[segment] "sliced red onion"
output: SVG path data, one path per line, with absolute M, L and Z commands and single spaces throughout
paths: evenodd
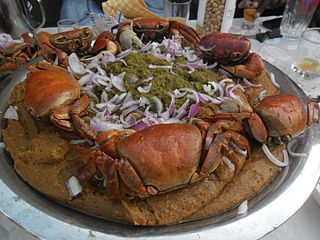
M 230 84 L 225 87 L 225 91 L 226 97 L 230 97 L 230 89 L 231 89 L 235 86 L 232 84 Z
M 79 85 L 82 86 L 83 86 L 92 80 L 92 78 L 93 74 L 89 74 L 91 73 L 84 75 L 78 80 Z
M 136 89 L 141 93 L 149 93 L 151 89 L 152 85 L 152 82 L 150 83 L 146 86 L 142 87 L 140 86 Z
M 147 83 L 153 80 L 153 75 L 150 75 L 147 77 L 148 78 L 142 81 Z
M 101 58 L 101 64 L 103 64 L 112 63 L 116 61 L 116 57 L 112 54 L 110 52 L 106 51 L 107 52 L 104 52 Z
M 131 114 L 130 114 L 125 118 L 125 122 L 129 125 L 131 126 L 135 124 L 136 124 L 137 121 L 135 117 Z
M 137 103 L 136 105 L 132 105 L 132 106 L 124 110 L 122 113 L 123 116 L 126 116 L 130 113 L 138 109 L 139 107 L 139 106 Z
M 165 112 L 161 113 L 160 115 L 164 120 L 168 120 L 173 113 L 175 108 L 175 98 L 173 94 L 171 96 L 171 100 L 170 104 L 168 108 Z
M 177 110 L 177 115 L 174 117 L 180 120 L 187 115 L 187 110 L 186 109 L 182 109 L 178 112 Z
M 264 85 L 260 84 L 254 84 L 250 82 L 250 81 L 245 78 L 242 79 L 245 85 L 252 87 L 261 87 Z
M 135 100 L 131 100 L 133 101 L 128 101 L 124 103 L 123 104 L 120 108 L 120 110 L 123 110 L 137 104 L 139 104 L 139 101 Z
M 115 124 L 107 122 L 92 122 L 90 125 L 93 130 L 97 132 L 101 132 L 111 130 L 123 130 L 123 125 L 121 124 Z
M 129 128 L 134 130 L 137 131 L 141 130 L 149 126 L 150 125 L 142 121 L 140 121 L 130 127 Z
M 149 68 L 151 69 L 160 68 L 172 69 L 172 65 L 167 65 L 165 66 L 161 65 L 157 65 L 149 64 Z
M 214 104 L 221 104 L 222 101 L 217 99 L 205 94 L 199 93 L 200 98 L 200 102 L 205 103 L 208 101 L 212 102 Z M 203 99 L 205 100 L 202 100 Z
M 177 89 L 176 88 L 173 92 L 173 93 L 175 97 L 176 98 L 180 98 L 186 95 L 187 91 L 183 92 L 185 93 L 179 93 L 181 92 Z
M 140 47 L 140 52 L 141 52 L 145 53 L 149 51 L 152 47 L 151 43 L 153 42 L 149 41 L 148 43 L 141 48 Z
M 76 145 L 77 144 L 83 144 L 87 142 L 87 140 L 85 139 L 80 139 L 76 140 L 72 140 L 71 139 L 70 144 Z
M 214 68 L 219 64 L 216 62 L 212 64 L 207 66 L 206 68 L 209 69 L 213 69 Z
M 132 93 L 130 92 L 128 92 L 124 100 L 123 101 L 124 105 L 125 104 L 134 100 L 132 96 Z
M 102 69 L 100 65 L 96 63 L 91 63 L 87 66 L 86 70 L 91 70 L 89 69 L 96 68 L 98 70 L 98 74 L 101 76 L 106 76 L 106 72 Z
M 145 105 L 150 105 L 151 103 L 150 102 L 146 97 L 142 96 L 141 98 L 140 96 L 139 102 L 139 106 L 142 107 L 147 106 Z
M 213 139 L 214 138 L 210 137 L 207 136 L 205 140 L 205 150 L 209 150 L 210 147 L 213 140 Z
M 291 139 L 287 145 L 287 150 L 290 156 L 295 157 L 308 157 L 308 154 L 306 153 L 298 153 L 293 151 L 292 149 L 295 144 L 302 140 L 298 139 L 300 138 L 298 137 Z
M 71 53 L 69 56 L 68 61 L 68 63 L 73 73 L 80 75 L 84 75 L 86 73 L 85 69 L 83 65 L 80 61 L 78 57 L 75 53 Z
M 188 62 L 194 62 L 198 59 L 197 55 L 194 54 L 194 50 L 191 50 L 187 48 L 185 48 L 182 53 L 185 58 L 187 58 Z
M 163 110 L 163 104 L 159 98 L 155 96 L 152 97 L 152 98 L 155 103 L 156 103 L 156 108 L 159 115 Z
M 225 156 L 222 157 L 223 162 L 227 165 L 229 169 L 233 172 L 235 171 L 235 165 L 232 163 L 230 159 Z
M 11 36 L 12 35 L 10 35 L 6 33 L 0 33 L 0 48 L 5 48 L 13 44 L 14 42 L 14 41 Z
M 177 111 L 179 114 L 181 111 L 185 111 L 186 113 L 186 110 L 190 102 L 190 101 L 188 98 L 183 104 Z
M 126 97 L 128 93 L 124 93 L 120 94 L 120 96 L 113 102 L 116 104 L 120 104 Z
M 264 90 L 260 92 L 258 96 L 259 100 L 262 101 L 266 96 L 266 90 Z
M 229 78 L 225 78 L 227 79 L 224 79 L 220 81 L 219 82 L 218 84 L 223 88 L 224 88 L 226 83 L 233 83 L 233 80 Z
M 121 52 L 116 56 L 117 60 L 125 58 L 127 56 L 132 53 L 133 49 L 131 48 L 130 48 L 126 50 Z
M 110 103 L 114 103 L 115 105 L 115 103 L 119 97 L 119 96 L 120 95 L 116 94 L 107 102 Z
M 238 208 L 237 214 L 240 215 L 246 215 L 248 210 L 248 201 L 246 200 L 240 204 Z
M 116 76 L 113 76 L 111 73 L 111 81 L 114 87 L 118 89 L 118 90 L 122 92 L 126 92 L 127 91 L 124 86 L 124 79 L 126 72 L 124 72 Z
M 3 118 L 8 119 L 19 120 L 19 118 L 17 110 L 18 109 L 17 106 L 14 106 L 10 105 L 4 114 Z
M 187 91 L 192 93 L 195 101 L 196 101 L 197 104 L 199 101 L 200 101 L 198 93 L 197 94 L 196 90 L 189 88 L 180 88 L 179 90 L 183 91 Z
M 280 88 L 280 85 L 276 82 L 274 74 L 271 72 L 270 73 L 270 80 L 272 81 L 273 85 L 277 87 L 278 88 Z
M 222 68 L 218 68 L 218 72 L 219 72 L 226 75 L 230 78 L 234 77 L 231 73 Z
M 233 142 L 229 142 L 229 143 L 231 147 L 234 151 L 243 155 L 247 155 L 248 151 L 247 153 L 247 149 L 244 150 L 240 148 Z
M 102 86 L 100 85 L 107 87 L 109 89 L 111 86 L 112 88 L 112 83 L 110 81 L 109 77 L 105 76 L 101 76 L 96 74 L 92 77 L 92 82 L 96 84 L 98 86 Z
M 233 87 L 230 89 L 228 94 L 231 98 L 236 99 L 240 102 L 242 102 L 242 101 L 239 95 L 234 94 L 233 91 L 235 88 L 236 90 L 236 86 L 240 84 L 237 84 L 237 85 Z
M 198 113 L 200 109 L 200 104 L 198 103 L 194 103 L 196 104 L 192 104 L 190 107 L 189 114 L 188 113 L 188 118 L 193 118 Z
M 80 184 L 78 179 L 74 176 L 72 176 L 66 183 L 67 188 L 71 197 L 75 197 L 76 196 L 82 192 L 82 186 Z
M 5 145 L 4 142 L 0 142 L 0 149 L 5 149 Z
M 289 161 L 289 159 L 288 152 L 285 150 L 283 150 L 283 154 L 284 158 L 283 162 L 279 160 L 273 155 L 269 149 L 266 144 L 263 144 L 262 149 L 267 157 L 268 157 L 268 159 L 278 166 L 280 167 L 284 167 L 288 165 Z
M 204 45 L 199 45 L 199 49 L 204 52 L 209 52 L 213 50 L 216 46 L 215 45 L 208 47 L 202 46 Z

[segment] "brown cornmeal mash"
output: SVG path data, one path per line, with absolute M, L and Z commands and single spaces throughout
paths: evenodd
M 33 187 L 56 201 L 88 214 L 104 217 L 108 219 L 140 225 L 151 225 L 172 224 L 211 216 L 236 206 L 264 188 L 276 175 L 279 171 L 279 167 L 271 163 L 262 152 L 260 147 L 253 150 L 251 159 L 246 161 L 239 175 L 233 178 L 226 176 L 224 181 L 220 181 L 214 175 L 197 183 L 169 193 L 150 197 L 144 200 L 122 201 L 110 200 L 107 195 L 96 190 L 89 185 L 83 186 L 82 194 L 72 199 L 69 194 L 65 182 L 81 168 L 80 157 L 68 142 L 76 137 L 54 127 L 49 121 L 44 119 L 37 121 L 30 116 L 23 103 L 24 87 L 20 82 L 14 89 L 11 100 L 12 105 L 18 106 L 19 121 L 9 120 L 6 128 L 3 133 L 6 149 L 11 155 L 14 160 L 14 167 L 21 177 Z M 281 158 L 284 145 L 274 148 L 273 152 L 277 157 Z

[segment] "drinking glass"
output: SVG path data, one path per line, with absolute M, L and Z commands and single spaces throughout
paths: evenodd
M 320 28 L 311 28 L 304 31 L 302 35 L 298 46 L 298 50 L 295 55 L 295 61 L 291 67 L 294 71 L 303 76 L 304 78 L 309 79 L 320 77 Z
M 165 18 L 173 18 L 178 21 L 185 23 L 188 21 L 190 13 L 190 10 L 191 0 L 164 0 L 164 7 L 163 14 Z
M 257 12 L 257 10 L 254 4 L 255 2 L 250 0 L 246 0 L 245 2 L 244 11 L 244 18 L 242 26 L 243 29 L 250 30 L 255 30 L 255 15 Z
M 283 14 L 283 18 L 281 23 L 280 28 L 282 36 L 288 39 L 296 39 L 301 36 L 302 32 L 306 29 L 309 24 L 316 9 L 319 4 L 319 0 L 287 0 L 286 3 L 285 9 Z
M 57 22 L 58 32 L 63 32 L 75 29 L 77 29 L 79 26 L 78 22 L 72 19 L 62 19 Z

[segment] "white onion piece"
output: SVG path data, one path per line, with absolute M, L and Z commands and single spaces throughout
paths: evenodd
M 299 137 L 298 137 L 291 139 L 287 145 L 287 150 L 290 156 L 295 157 L 308 157 L 308 154 L 306 153 L 298 153 L 293 151 L 292 149 L 295 144 L 299 141 L 300 141 Z
M 240 215 L 246 215 L 248 210 L 248 201 L 246 200 L 240 204 L 238 208 L 237 214 Z
M 140 86 L 136 89 L 141 93 L 149 93 L 151 89 L 152 85 L 152 82 L 150 83 L 146 86 L 142 87 Z
M 16 106 L 12 106 L 10 105 L 6 111 L 3 117 L 3 118 L 8 119 L 19 120 L 18 111 L 17 113 L 17 108 Z
M 179 89 L 175 89 L 173 92 L 173 93 L 175 97 L 176 98 L 180 98 L 186 95 L 187 91 L 184 91 L 184 93 L 180 93 Z
M 106 76 L 106 72 L 102 69 L 100 65 L 96 63 L 91 63 L 87 66 L 86 71 L 87 71 L 93 68 L 96 68 L 98 70 L 98 74 L 101 76 Z
M 222 157 L 223 162 L 227 165 L 230 170 L 230 171 L 234 172 L 235 170 L 235 166 L 231 161 L 230 159 L 225 156 Z
M 4 149 L 5 147 L 5 146 L 4 142 L 0 142 L 0 149 Z
M 156 108 L 159 115 L 163 110 L 163 104 L 159 98 L 155 96 L 152 97 L 152 98 L 155 103 L 156 103 Z
M 74 144 L 82 144 L 87 142 L 87 140 L 85 139 L 80 139 L 76 140 L 72 140 L 71 139 L 70 144 L 76 145 Z
M 279 160 L 273 155 L 269 149 L 266 144 L 263 144 L 262 149 L 267 157 L 268 157 L 268 159 L 278 166 L 280 167 L 284 167 L 288 165 L 289 161 L 288 152 L 285 150 L 283 150 L 283 154 L 284 158 L 283 162 Z
M 229 78 L 225 78 L 227 79 L 224 79 L 218 82 L 220 83 L 218 83 L 223 89 L 225 85 L 227 83 L 233 83 L 233 80 Z
M 149 68 L 152 69 L 159 68 L 172 69 L 172 65 L 165 65 L 167 66 L 157 65 L 149 64 Z
M 259 100 L 262 101 L 266 96 L 266 90 L 262 90 L 264 91 L 261 91 L 258 95 Z
M 209 150 L 210 147 L 213 140 L 213 139 L 214 138 L 210 137 L 207 136 L 205 140 L 205 150 Z
M 82 192 L 82 186 L 80 184 L 78 179 L 74 176 L 72 176 L 66 183 L 67 188 L 71 197 L 75 197 L 76 196 Z
M 264 85 L 260 84 L 254 84 L 250 82 L 250 81 L 245 78 L 242 79 L 245 85 L 252 87 L 261 87 Z
M 90 125 L 94 131 L 99 132 L 101 132 L 111 130 L 123 130 L 123 125 L 121 124 L 115 124 L 107 122 L 92 122 Z
M 272 81 L 273 85 L 277 87 L 278 88 L 280 88 L 280 85 L 276 82 L 274 74 L 271 72 L 270 73 L 270 80 Z
M 118 89 L 118 90 L 122 92 L 126 92 L 126 90 L 124 86 L 124 79 L 126 72 L 124 72 L 116 76 L 113 76 L 111 73 L 111 81 L 114 87 Z
M 86 73 L 85 69 L 83 65 L 80 61 L 78 57 L 75 53 L 71 53 L 69 56 L 68 61 L 69 66 L 71 69 L 73 73 L 80 75 L 84 75 Z

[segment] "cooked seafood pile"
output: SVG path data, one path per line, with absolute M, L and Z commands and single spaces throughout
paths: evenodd
M 40 32 L 32 38 L 28 37 L 25 43 L 14 43 L 1 50 L 4 55 L 2 68 L 21 63 L 21 56 L 28 60 L 40 54 L 47 60 L 30 67 L 28 76 L 23 85 L 23 96 L 19 102 L 37 124 L 44 122 L 49 129 L 54 125 L 63 139 L 68 139 L 71 151 L 77 153 L 78 168 L 68 171 L 65 188 L 76 203 L 86 191 L 97 191 L 108 199 L 122 202 L 135 224 L 166 224 L 182 221 L 186 214 L 169 221 L 142 222 L 132 217 L 133 211 L 130 205 L 143 202 L 158 196 L 173 196 L 180 193 L 183 202 L 183 189 L 192 188 L 213 178 L 224 184 L 234 182 L 245 164 L 252 159 L 252 145 L 261 149 L 276 166 L 286 166 L 289 161 L 288 152 L 284 149 L 280 160 L 275 157 L 268 147 L 286 143 L 313 122 L 313 109 L 319 105 L 310 104 L 308 114 L 303 103 L 297 96 L 280 92 L 278 83 L 273 74 L 266 70 L 264 62 L 258 54 L 250 52 L 250 40 L 243 36 L 223 33 L 213 33 L 200 38 L 196 31 L 186 25 L 170 20 L 152 18 L 138 18 L 118 25 L 115 39 L 110 32 L 102 32 L 92 44 L 93 32 L 87 28 L 55 34 Z M 13 121 L 19 120 L 19 110 L 13 100 L 4 117 Z M 19 48 L 18 52 L 9 52 L 12 47 Z M 195 210 L 206 207 L 200 204 Z M 10 134 L 5 132 L 5 139 Z

